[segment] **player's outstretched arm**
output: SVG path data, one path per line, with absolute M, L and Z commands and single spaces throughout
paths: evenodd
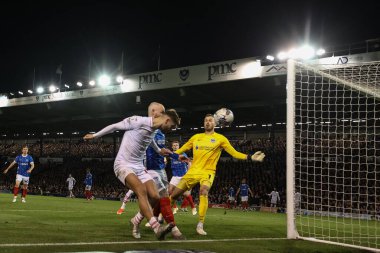
M 173 154 L 169 154 L 169 157 L 175 160 L 182 161 L 180 162 L 185 162 L 189 163 L 190 161 L 190 159 L 185 155 L 179 155 L 176 153 L 171 153 Z
M 176 154 L 180 154 L 184 153 L 189 150 L 193 148 L 193 143 L 194 141 L 197 137 L 197 135 L 193 135 L 182 147 L 175 151 Z
M 264 160 L 265 156 L 264 152 L 258 151 L 254 154 L 252 156 L 236 151 L 232 145 L 230 143 L 227 138 L 224 138 L 221 145 L 225 151 L 231 155 L 233 157 L 237 159 L 246 160 L 250 160 L 254 161 L 261 162 Z
M 125 130 L 124 127 L 125 129 L 124 121 L 121 121 L 121 122 L 110 125 L 104 128 L 98 132 L 94 134 L 87 134 L 82 138 L 85 140 L 90 140 L 96 138 L 98 138 L 118 130 Z
M 87 134 L 82 138 L 85 140 L 90 140 L 95 138 L 93 134 Z
M 265 156 L 265 154 L 263 152 L 259 151 L 255 152 L 251 157 L 252 162 L 253 161 L 262 162 L 264 160 Z
M 161 154 L 159 155 L 166 156 L 167 156 L 173 153 L 170 149 L 165 148 L 161 148 L 159 153 Z
M 6 174 L 9 170 L 10 169 L 17 163 L 14 161 L 7 167 L 8 168 L 4 170 L 3 174 Z
M 150 117 L 145 117 L 133 116 L 128 118 L 127 118 L 122 121 L 108 126 L 104 128 L 98 132 L 94 134 L 88 134 L 84 136 L 84 140 L 88 140 L 101 137 L 110 133 L 112 133 L 118 130 L 126 131 L 135 129 L 140 127 L 144 125 L 152 127 L 152 118 Z
M 164 147 L 165 148 L 160 148 L 157 144 L 154 139 L 153 139 L 150 145 L 150 147 L 152 147 L 156 152 L 157 153 L 163 156 L 167 156 L 173 153 L 172 151 Z
M 248 159 L 248 155 L 243 153 L 239 152 L 236 150 L 234 148 L 230 143 L 228 139 L 223 136 L 221 140 L 221 147 L 229 154 L 233 157 L 237 159 L 246 160 Z
M 191 166 L 191 161 L 189 157 L 185 155 L 179 155 L 178 161 L 179 159 L 179 161 L 188 163 L 188 166 Z

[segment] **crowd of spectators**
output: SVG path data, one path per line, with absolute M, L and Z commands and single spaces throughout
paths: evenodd
M 379 136 L 368 132 L 338 134 L 334 131 L 322 133 L 305 132 L 299 131 L 297 134 L 295 150 L 295 175 L 296 184 L 301 197 L 300 202 L 300 208 L 310 210 L 321 212 L 352 213 L 352 214 L 369 215 L 380 214 L 380 188 L 376 185 L 379 179 L 377 166 L 380 162 L 380 140 Z
M 60 141 L 45 141 L 41 143 L 39 141 L 37 142 L 27 143 L 29 148 L 29 152 L 32 156 L 39 157 L 89 157 L 110 158 L 114 157 L 114 145 L 113 143 L 97 140 L 90 142 L 86 142 L 82 140 L 62 140 Z M 20 151 L 21 145 L 16 143 L 11 143 L 7 144 L 0 144 L 0 154 L 7 156 L 16 156 Z M 115 146 L 118 148 L 118 145 Z
M 78 198 L 84 195 L 84 182 L 86 168 L 90 168 L 94 179 L 93 193 L 96 198 L 111 199 L 117 199 L 125 193 L 125 189 L 115 176 L 113 172 L 113 161 L 100 159 L 87 161 L 82 161 L 82 157 L 102 158 L 113 157 L 113 144 L 101 141 L 95 142 L 72 141 L 74 142 L 58 141 L 54 142 L 44 142 L 42 146 L 42 153 L 49 157 L 62 157 L 64 162 L 50 162 L 43 164 L 38 164 L 32 174 L 29 189 L 30 194 L 37 194 L 61 196 L 68 196 L 66 179 L 70 173 L 78 181 L 74 189 L 74 193 Z M 222 159 L 218 164 L 216 176 L 209 197 L 210 203 L 221 204 L 226 202 L 229 187 L 239 188 L 242 178 L 246 178 L 255 196 L 249 201 L 255 205 L 268 205 L 269 201 L 267 194 L 275 187 L 279 190 L 283 205 L 285 188 L 285 138 L 277 138 L 273 140 L 262 139 L 233 141 L 231 143 L 237 150 L 247 153 L 260 150 L 266 153 L 266 160 L 263 164 L 245 161 L 236 161 L 231 158 Z M 0 144 L 0 151 L 3 155 L 14 156 L 19 154 L 20 145 L 14 144 Z M 3 189 L 11 190 L 14 182 L 15 169 L 12 171 L 1 184 Z M 30 143 L 29 148 L 31 156 L 39 153 L 41 148 L 40 143 Z M 198 200 L 198 190 L 196 187 L 193 191 L 194 198 Z M 169 167 L 167 169 L 168 175 L 171 175 Z M 229 155 L 223 154 L 224 158 Z
M 380 214 L 380 188 L 377 184 L 380 178 L 377 165 L 380 161 L 380 138 L 376 135 L 367 133 L 359 134 L 341 134 L 329 133 L 309 135 L 302 132 L 297 132 L 295 142 L 295 177 L 297 190 L 300 194 L 300 208 L 305 210 L 336 212 L 348 212 L 358 214 Z M 90 168 L 94 178 L 93 195 L 98 198 L 109 199 L 118 199 L 126 192 L 124 186 L 118 181 L 113 172 L 113 158 L 118 147 L 119 143 L 100 140 L 93 142 L 86 142 L 78 139 L 69 141 L 60 140 L 28 143 L 30 154 L 37 159 L 36 167 L 31 177 L 29 191 L 33 194 L 64 196 L 68 195 L 66 180 L 71 173 L 78 182 L 74 188 L 74 194 L 79 197 L 83 196 L 85 172 L 86 168 Z M 286 144 L 284 136 L 270 139 L 265 138 L 242 140 L 231 140 L 231 144 L 239 151 L 246 153 L 251 153 L 261 149 L 266 155 L 264 163 L 257 163 L 249 161 L 237 161 L 224 152 L 217 166 L 217 173 L 212 187 L 209 194 L 209 202 L 215 204 L 222 204 L 227 202 L 229 188 L 233 186 L 236 192 L 244 177 L 255 195 L 249 201 L 251 205 L 264 206 L 269 206 L 269 194 L 275 187 L 280 195 L 279 207 L 285 207 L 286 201 Z M 4 157 L 14 157 L 20 153 L 21 144 L 9 142 L 0 144 L 0 154 Z M 0 183 L 0 190 L 11 192 L 14 182 L 15 169 L 11 171 Z M 47 157 L 61 157 L 64 161 L 58 162 L 38 163 L 38 156 Z M 192 194 L 197 202 L 199 192 L 199 188 L 194 188 Z M 82 158 L 98 159 L 88 161 Z M 171 173 L 167 168 L 169 178 Z M 192 157 L 191 151 L 187 154 Z
M 125 188 L 116 178 L 113 173 L 113 161 L 100 161 L 96 160 L 88 161 L 81 161 L 81 159 L 75 158 L 65 160 L 62 164 L 51 162 L 44 164 L 38 164 L 34 170 L 30 178 L 29 191 L 30 194 L 60 196 L 68 196 L 68 185 L 66 181 L 69 174 L 72 174 L 76 181 L 73 192 L 76 197 L 84 197 L 84 181 L 86 173 L 86 169 L 90 167 L 94 182 L 92 190 L 93 194 L 96 198 L 109 199 L 117 199 L 119 195 L 125 193 Z M 3 190 L 7 190 L 10 191 L 13 187 L 16 170 L 11 170 L 7 175 L 4 182 L 0 183 L 3 185 Z

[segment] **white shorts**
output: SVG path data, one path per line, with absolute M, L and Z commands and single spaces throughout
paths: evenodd
M 16 181 L 20 181 L 21 182 L 22 180 L 23 184 L 28 185 L 29 183 L 29 179 L 30 177 L 23 176 L 19 174 L 17 174 L 16 177 Z
M 241 196 L 241 201 L 244 202 L 248 201 L 248 196 Z
M 163 190 L 167 189 L 168 185 L 168 182 L 166 172 L 165 170 L 148 170 L 148 172 L 154 181 L 156 185 L 158 192 L 160 192 Z
M 68 190 L 71 191 L 73 190 L 73 185 L 72 187 L 68 187 Z
M 228 200 L 231 201 L 235 201 L 235 197 L 231 196 L 229 196 Z
M 90 191 L 92 187 L 91 185 L 86 185 L 85 188 L 85 190 Z
M 182 177 L 173 176 L 170 181 L 170 184 L 176 186 L 177 186 L 182 178 Z
M 115 163 L 114 166 L 114 170 L 115 174 L 120 181 L 125 185 L 125 179 L 128 175 L 132 173 L 137 176 L 139 180 L 143 183 L 144 183 L 150 180 L 153 180 L 152 177 L 147 171 L 143 165 L 144 164 L 131 164 Z
M 170 184 L 176 186 L 178 185 L 182 178 L 183 177 L 172 176 L 171 181 L 170 179 Z M 187 190 L 189 191 L 184 192 L 185 197 L 186 196 L 191 194 L 191 190 Z

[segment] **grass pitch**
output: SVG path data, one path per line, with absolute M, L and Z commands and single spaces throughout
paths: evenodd
M 115 215 L 120 203 L 115 201 L 108 201 L 96 200 L 89 202 L 83 199 L 73 199 L 52 197 L 32 196 L 27 196 L 27 203 L 21 203 L 20 197 L 16 203 L 11 203 L 12 194 L 0 194 L 0 253 L 17 252 L 29 253 L 46 252 L 69 252 L 92 251 L 123 252 L 130 250 L 167 249 L 177 249 L 219 252 L 295 252 L 367 252 L 348 248 L 297 240 L 286 240 L 286 216 L 282 214 L 277 214 L 254 212 L 242 212 L 237 210 L 209 209 L 207 214 L 205 228 L 208 233 L 207 237 L 196 234 L 195 229 L 197 222 L 197 216 L 193 216 L 189 213 L 179 213 L 175 215 L 177 224 L 183 234 L 187 237 L 187 241 L 173 241 L 170 236 L 164 242 L 158 242 L 150 229 L 143 226 L 141 230 L 142 237 L 139 241 L 132 238 L 129 220 L 137 211 L 137 203 L 127 203 L 127 212 L 122 215 Z

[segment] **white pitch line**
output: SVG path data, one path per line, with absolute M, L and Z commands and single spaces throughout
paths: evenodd
M 314 238 L 324 240 L 333 239 L 345 239 L 349 240 L 358 239 L 380 239 L 380 236 L 349 236 L 345 237 L 316 237 Z
M 38 210 L 37 208 L 36 210 L 30 209 L 19 209 L 17 210 L 6 210 L 2 211 L 3 213 L 8 211 L 11 212 L 45 212 L 62 213 L 115 213 L 117 212 L 107 211 L 86 211 L 62 210 L 58 210 L 42 209 Z
M 57 246 L 71 246 L 94 245 L 112 245 L 135 244 L 148 244 L 167 243 L 171 244 L 176 243 L 192 243 L 215 242 L 221 242 L 244 241 L 250 241 L 273 240 L 287 240 L 287 238 L 238 238 L 234 239 L 216 239 L 194 240 L 183 240 L 161 241 L 136 241 L 114 242 L 83 242 L 61 243 L 38 243 L 16 244 L 0 244 L 0 248 L 5 247 L 36 247 Z

